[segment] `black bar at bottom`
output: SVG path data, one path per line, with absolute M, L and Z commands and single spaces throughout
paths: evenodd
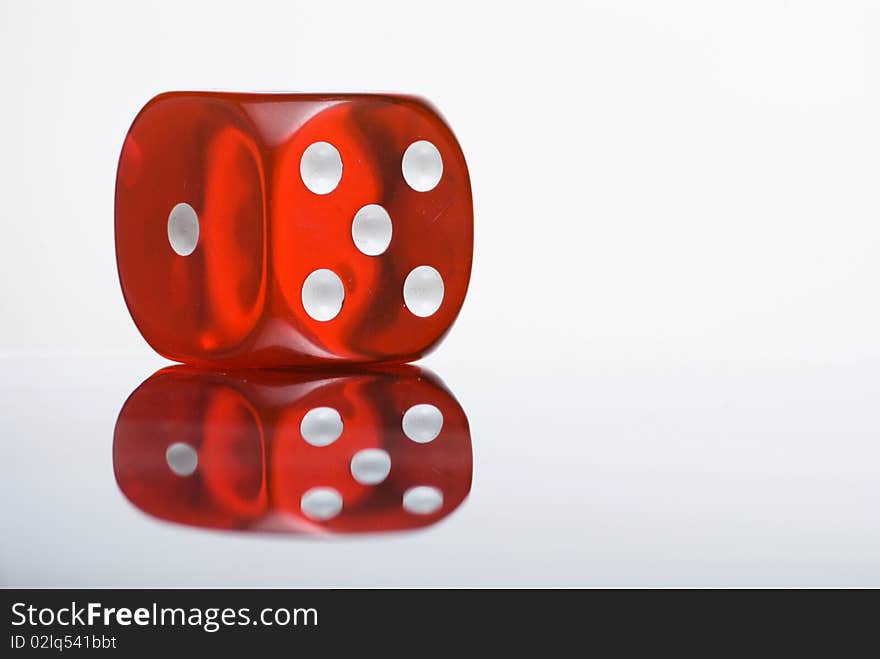
M 580 655 L 610 645 L 618 651 L 648 647 L 681 648 L 708 637 L 707 656 L 736 647 L 755 650 L 754 639 L 761 638 L 760 648 L 790 651 L 797 641 L 809 641 L 812 650 L 823 647 L 823 636 L 829 636 L 828 649 L 839 656 L 843 645 L 873 628 L 875 607 L 858 607 L 856 592 L 737 591 L 720 594 L 712 591 L 440 590 L 19 590 L 3 590 L 7 636 L 0 641 L 0 656 L 12 657 L 35 652 L 45 656 L 92 653 L 134 656 L 220 653 L 225 656 L 271 648 L 294 655 L 309 648 L 332 658 L 357 648 L 365 656 L 416 656 L 441 650 L 468 657 L 479 647 L 524 649 L 570 651 Z M 831 635 L 835 618 L 847 628 L 846 636 Z

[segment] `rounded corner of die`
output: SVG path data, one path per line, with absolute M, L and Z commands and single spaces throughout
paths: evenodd
M 133 117 L 129 130 L 129 135 L 132 128 L 142 121 L 143 117 L 149 113 L 152 109 L 179 94 L 179 92 L 167 91 L 154 92 L 145 102 L 142 102 L 139 109 Z
M 418 93 L 400 95 L 400 97 L 410 104 L 417 107 L 422 110 L 443 120 L 443 115 L 434 101 L 426 95 Z
M 187 94 L 188 92 L 176 90 L 166 90 L 162 91 L 154 92 L 142 106 L 142 111 L 164 102 Z

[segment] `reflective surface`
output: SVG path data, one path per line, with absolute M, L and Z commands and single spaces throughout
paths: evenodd
M 120 490 L 136 507 L 158 518 L 197 527 L 291 534 L 360 533 L 413 529 L 434 524 L 457 508 L 470 490 L 473 467 L 470 435 L 464 411 L 435 375 L 421 368 L 400 367 L 343 373 L 299 373 L 268 371 L 232 375 L 181 366 L 161 369 L 136 389 L 124 404 L 116 424 L 113 445 L 113 468 Z M 427 441 L 404 423 L 413 410 L 428 407 L 441 417 Z
M 880 69 L 880 3 L 727 3 L 591 2 L 507 3 L 502 20 L 496 3 L 446 2 L 437 10 L 405 0 L 347 3 L 345 21 L 336 2 L 214 0 L 209 6 L 167 0 L 145 5 L 99 1 L 4 4 L 0 31 L 7 92 L 0 177 L 5 185 L 0 290 L 0 582 L 17 584 L 346 586 L 595 585 L 880 585 Z M 112 192 L 122 135 L 152 92 L 192 85 L 230 89 L 390 89 L 422 92 L 437 103 L 462 143 L 474 185 L 475 259 L 468 295 L 456 325 L 428 360 L 466 410 L 473 442 L 473 482 L 467 500 L 450 515 L 422 531 L 308 536 L 213 531 L 163 521 L 144 513 L 121 494 L 113 471 L 112 439 L 117 418 L 129 394 L 165 363 L 150 350 L 134 326 L 120 294 L 111 232 Z M 209 303 L 231 302 L 214 338 L 243 336 L 240 324 L 261 297 L 260 281 L 234 279 L 236 260 L 220 258 L 204 265 L 229 274 Z M 361 260 L 389 256 L 401 229 L 391 208 L 392 240 L 379 257 L 360 251 L 352 234 L 353 217 L 368 200 L 353 201 L 335 235 Z M 230 224 L 247 197 L 221 179 L 207 210 L 223 208 Z M 213 152 L 239 163 L 242 181 L 254 178 L 235 135 L 226 135 Z M 165 223 L 178 198 L 162 202 L 155 241 L 172 256 Z M 450 166 L 430 193 L 408 187 L 400 158 L 389 168 L 408 196 L 438 193 Z M 414 161 L 414 185 L 431 184 L 430 158 L 425 150 Z M 312 169 L 324 187 L 334 183 L 332 158 Z M 301 161 L 291 154 L 284 175 L 301 181 Z M 257 239 L 239 230 L 238 250 L 260 249 Z M 186 450 L 171 455 L 183 474 L 194 465 Z M 181 156 L 162 162 L 172 174 L 185 166 Z M 286 299 L 301 304 L 301 290 L 291 283 Z M 341 148 L 343 190 L 351 162 Z M 378 250 L 384 234 L 377 229 L 366 243 Z M 330 204 L 334 192 L 315 196 L 315 205 Z M 217 253 L 235 253 L 222 234 Z
M 406 531 L 402 497 L 411 485 L 440 485 L 450 510 L 466 491 L 467 450 L 440 451 L 445 477 L 417 460 L 397 473 L 399 449 L 438 451 L 456 405 L 433 381 L 397 381 L 426 387 L 446 416 L 439 438 L 425 444 L 372 433 L 370 429 L 396 430 L 405 401 L 390 382 L 354 386 L 361 379 L 306 384 L 243 381 L 175 368 L 148 379 L 159 363 L 115 359 L 2 359 L 0 387 L 5 405 L 2 437 L 0 575 L 4 584 L 348 586 L 483 585 L 880 585 L 880 418 L 880 364 L 875 360 L 761 364 L 744 356 L 738 365 L 709 360 L 611 357 L 593 360 L 508 363 L 487 357 L 484 362 L 447 361 L 436 366 L 466 412 L 473 440 L 473 482 L 465 500 L 447 516 L 441 511 L 424 528 Z M 338 408 L 345 428 L 334 442 L 318 448 L 301 440 L 302 416 L 317 405 Z M 350 474 L 352 451 L 385 447 L 391 456 L 391 475 L 378 486 L 363 486 Z M 342 494 L 342 511 L 325 522 L 300 515 L 305 491 L 327 486 Z M 281 509 L 292 533 L 242 532 L 272 527 Z M 333 510 L 332 500 L 319 497 L 306 506 L 319 516 Z M 268 442 L 260 448 L 247 443 L 259 427 Z M 377 525 L 401 529 L 393 533 L 357 532 Z M 361 474 L 381 473 L 381 465 L 368 462 Z M 411 500 L 413 507 L 430 506 L 430 496 Z M 264 477 L 252 468 L 261 460 L 267 465 Z M 238 429 L 244 432 L 205 432 L 210 428 Z

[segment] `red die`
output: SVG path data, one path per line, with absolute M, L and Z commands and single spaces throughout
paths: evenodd
M 149 102 L 133 122 L 122 149 L 116 184 L 115 225 L 118 270 L 126 303 L 139 330 L 156 351 L 175 361 L 236 367 L 411 361 L 427 353 L 449 329 L 462 305 L 470 277 L 473 245 L 473 216 L 470 184 L 464 157 L 453 134 L 434 109 L 421 99 L 405 96 L 357 94 L 336 95 L 175 92 L 160 95 Z
M 179 365 L 158 371 L 133 392 L 117 417 L 112 459 L 117 482 L 125 496 L 140 509 L 160 519 L 201 527 L 246 531 L 315 534 L 400 530 L 431 525 L 450 514 L 468 496 L 472 476 L 472 451 L 467 419 L 455 399 L 435 376 L 416 367 L 400 366 L 350 373 L 323 374 L 286 371 L 254 371 L 242 378 Z

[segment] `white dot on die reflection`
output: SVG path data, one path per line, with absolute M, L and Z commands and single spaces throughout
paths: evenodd
M 443 493 L 438 489 L 431 486 L 417 486 L 407 490 L 403 496 L 403 508 L 408 512 L 418 515 L 428 515 L 437 511 L 443 505 Z
M 433 441 L 439 434 L 443 425 L 443 415 L 437 407 L 429 404 L 418 404 L 411 407 L 404 413 L 402 421 L 402 428 L 405 435 L 411 440 L 418 443 L 427 443 Z
M 366 449 L 360 451 L 354 455 L 351 461 L 350 469 L 353 477 L 358 483 L 365 485 L 375 485 L 384 481 L 390 473 L 391 465 L 391 459 L 389 454 L 385 451 L 381 449 Z
M 392 235 L 392 223 L 389 214 L 380 204 L 369 204 L 364 206 L 355 214 L 352 224 L 352 237 L 356 247 L 363 253 L 370 256 L 375 256 L 383 253 L 390 243 Z
M 187 256 L 195 250 L 199 237 L 199 222 L 197 214 L 191 205 L 182 202 L 175 205 L 170 212 L 167 223 L 167 234 L 169 242 L 172 248 L 178 255 Z
M 333 271 L 326 269 L 319 269 L 310 273 L 303 283 L 301 296 L 304 309 L 312 319 L 320 321 L 328 321 L 335 317 L 341 309 L 345 294 L 341 279 Z
M 178 476 L 185 477 L 192 475 L 196 470 L 198 463 L 198 456 L 196 450 L 188 444 L 182 442 L 178 442 L 170 445 L 166 450 L 165 456 L 166 462 L 170 470 Z
M 441 305 L 444 295 L 444 282 L 439 272 L 431 266 L 423 265 L 415 268 L 408 274 L 405 280 L 403 290 L 404 302 L 409 311 L 418 317 L 427 317 L 435 313 Z
M 338 150 L 331 143 L 320 141 L 312 144 L 304 150 L 300 163 L 300 172 L 303 183 L 311 192 L 321 195 L 328 194 L 336 188 L 342 177 L 343 164 Z
M 317 521 L 324 521 L 332 518 L 339 514 L 342 509 L 343 504 L 341 494 L 335 489 L 328 487 L 315 487 L 305 492 L 301 498 L 300 505 L 301 511 L 308 517 Z
M 413 189 L 419 192 L 425 192 L 434 188 L 440 181 L 443 171 L 443 163 L 440 151 L 430 142 L 422 140 L 413 143 L 406 149 L 402 161 L 402 173 L 407 184 Z
M 343 423 L 340 415 L 337 410 L 329 407 L 318 407 L 310 410 L 304 415 L 300 425 L 300 431 L 303 438 L 310 445 L 320 447 L 329 445 L 336 441 L 343 432 Z

